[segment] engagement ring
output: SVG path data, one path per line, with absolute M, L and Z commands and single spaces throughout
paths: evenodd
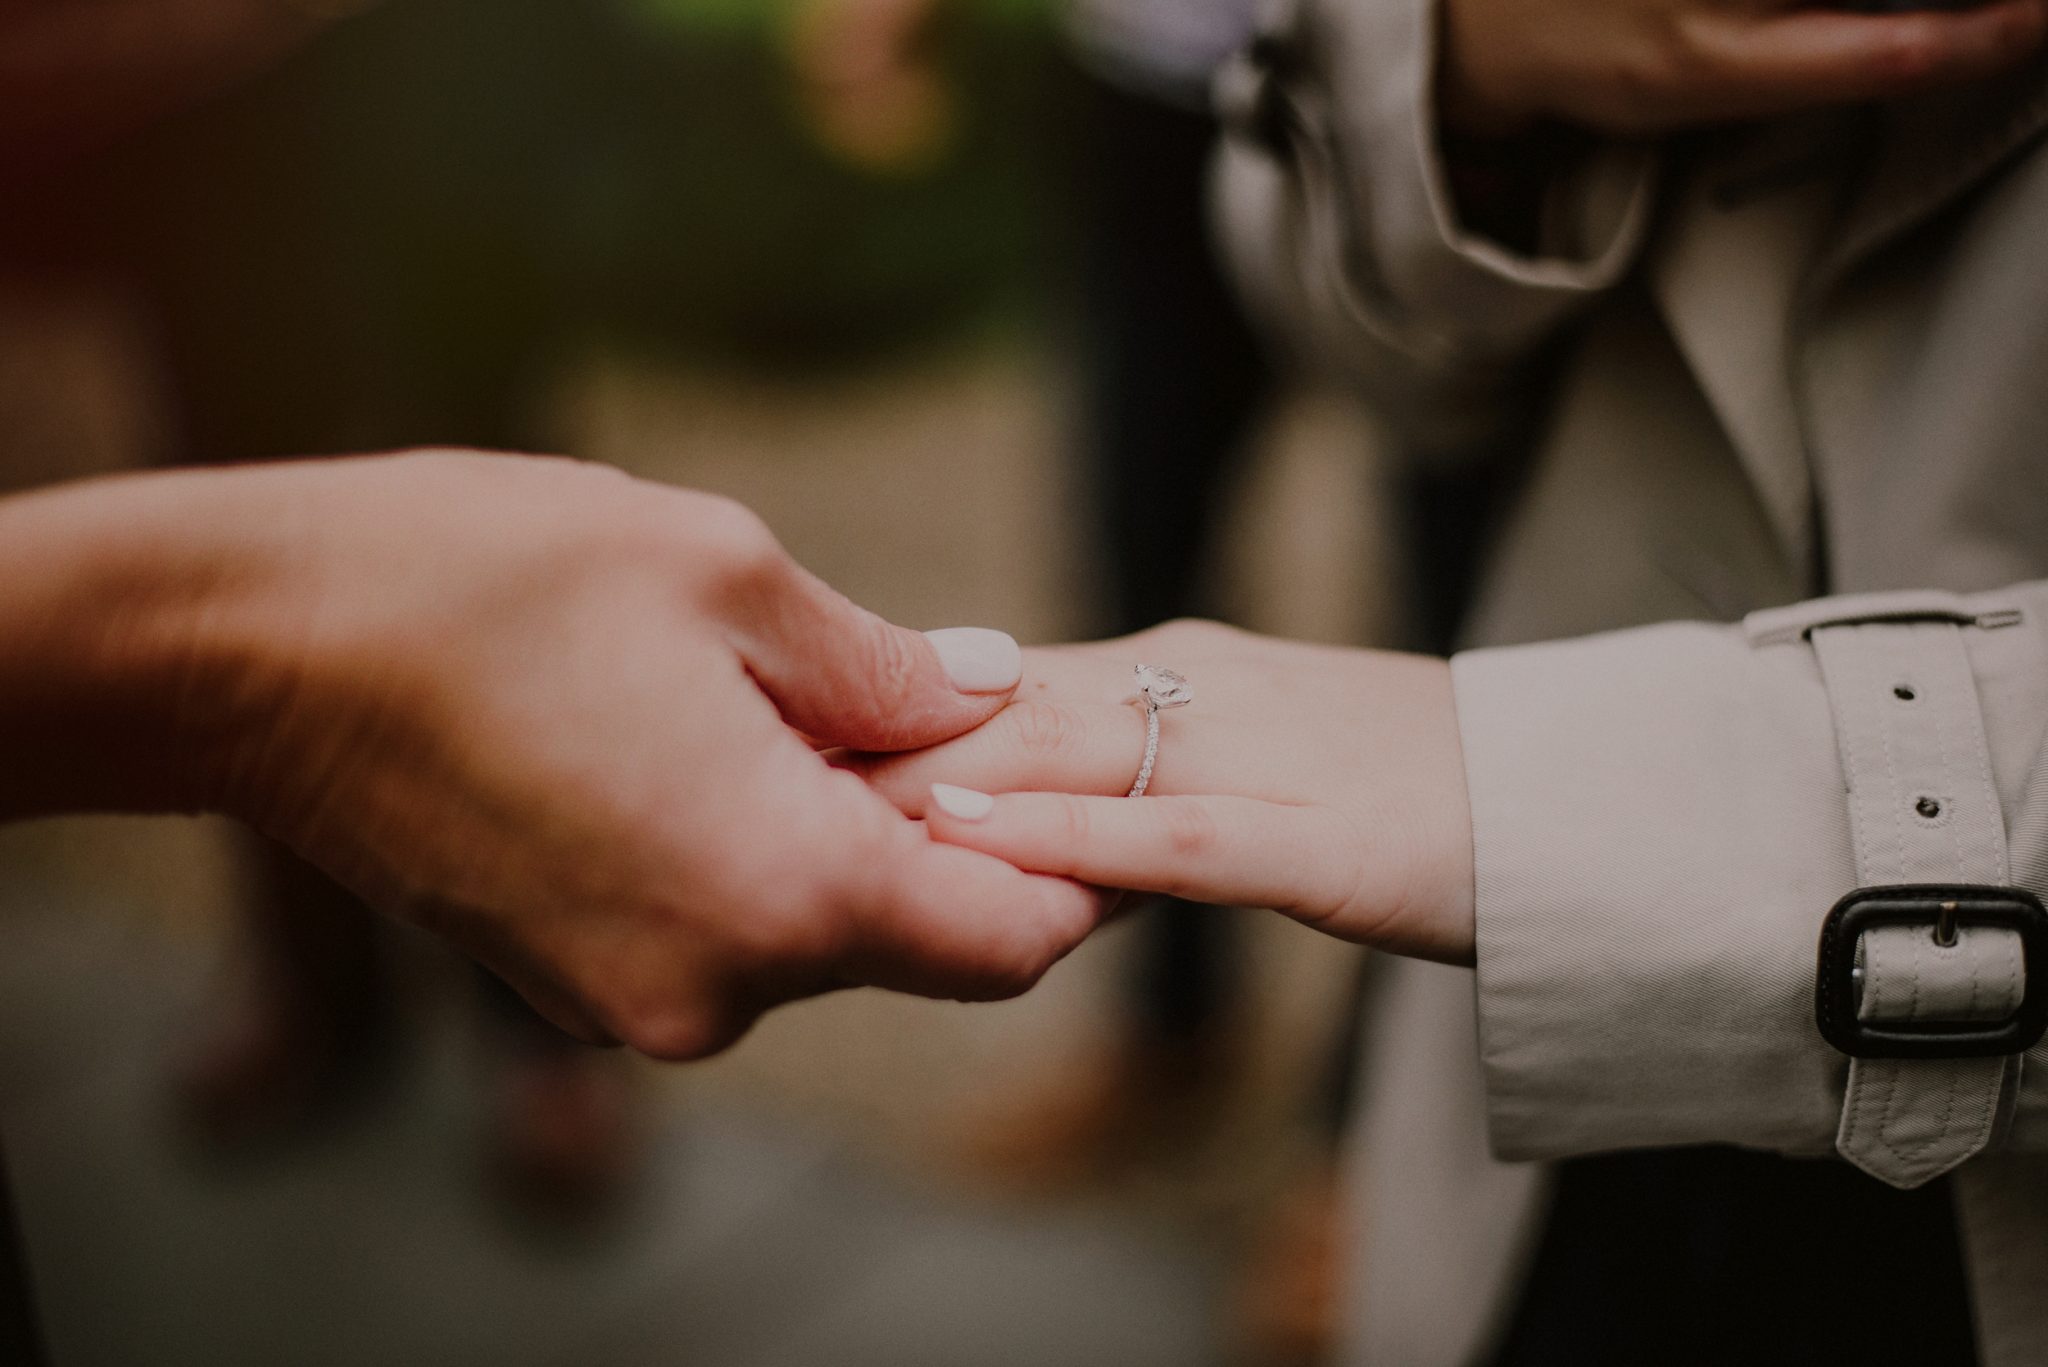
M 1146 742 L 1141 767 L 1127 797 L 1140 797 L 1146 792 L 1154 769 L 1160 738 L 1160 710 L 1184 706 L 1192 700 L 1191 688 L 1185 677 L 1170 669 L 1141 664 L 1134 667 L 1139 699 L 1144 704 L 1146 713 Z

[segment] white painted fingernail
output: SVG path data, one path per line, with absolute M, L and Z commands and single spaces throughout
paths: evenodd
M 959 627 L 933 630 L 925 633 L 938 653 L 950 681 L 957 690 L 969 693 L 1003 692 L 1015 687 L 1021 679 L 1021 651 L 1016 641 L 1006 633 L 987 628 Z
M 931 786 L 930 793 L 933 804 L 944 813 L 956 819 L 966 821 L 981 821 L 992 812 L 996 800 L 991 795 L 971 789 L 942 783 L 936 783 Z

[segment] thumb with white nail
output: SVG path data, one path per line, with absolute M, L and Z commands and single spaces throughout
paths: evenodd
M 791 726 L 820 744 L 880 752 L 913 749 L 951 739 L 989 720 L 1008 703 L 1021 677 L 1021 652 L 1014 638 L 993 629 L 962 627 L 920 632 L 895 625 L 860 607 L 805 571 L 785 563 L 770 581 L 752 587 L 752 599 L 736 617 L 735 644 L 755 680 Z

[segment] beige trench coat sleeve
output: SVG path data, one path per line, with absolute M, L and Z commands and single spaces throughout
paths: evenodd
M 1463 653 L 1452 664 L 1474 818 L 1480 1035 L 1493 1148 L 1506 1159 L 1554 1158 L 1603 1149 L 1724 1141 L 1813 1155 L 1843 1144 L 1848 1060 L 1823 1041 L 1814 1021 L 1818 930 L 1832 904 L 1864 881 L 1911 882 L 1913 877 L 1860 879 L 1855 849 L 1921 833 L 1972 858 L 1983 882 L 2040 883 L 2048 876 L 2048 581 L 1983 595 L 1874 594 L 1754 613 L 1745 625 L 1667 624 L 1575 640 Z M 1908 763 L 1887 746 L 1844 746 L 1846 709 L 1922 708 L 1949 706 L 1931 777 L 1904 787 L 1897 811 L 1885 806 L 1886 779 Z M 1912 1162 L 1864 1164 L 1900 1186 L 1925 1180 L 1972 1153 L 1928 1137 L 1969 1092 L 1951 1089 L 1941 1103 L 1890 1098 Z M 1976 1146 L 2048 1147 L 2048 1056 L 1991 1087 L 2006 1109 Z M 1887 630 L 1883 671 L 1848 683 L 1821 658 L 1828 634 L 1801 630 L 1821 621 Z M 1916 809 L 1919 788 L 1939 796 L 1937 816 Z M 1985 765 L 1963 760 L 1978 724 Z
M 1655 176 L 1650 152 L 1617 146 L 1595 152 L 1550 188 L 1540 256 L 1522 256 L 1465 229 L 1458 221 L 1441 160 L 1434 116 L 1436 0 L 1299 0 L 1272 16 L 1261 42 L 1226 65 L 1217 82 L 1217 104 L 1226 131 L 1215 181 L 1216 216 L 1241 293 L 1273 333 L 1291 343 L 1307 368 L 1326 370 L 1361 388 L 1414 454 L 1464 452 L 1511 435 L 1531 394 L 1529 366 L 1558 331 L 1628 273 L 1646 238 Z

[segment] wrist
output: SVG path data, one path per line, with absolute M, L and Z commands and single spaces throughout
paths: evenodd
M 208 471 L 94 481 L 0 501 L 0 752 L 8 758 L 0 784 L 0 818 L 89 811 L 190 812 L 228 809 L 235 761 L 275 712 L 274 645 L 290 618 L 280 615 L 285 511 L 272 496 L 283 486 Z
M 1415 856 L 1414 883 L 1408 897 L 1419 911 L 1412 941 L 1388 946 L 1411 955 L 1440 962 L 1470 966 L 1475 960 L 1476 881 L 1471 801 L 1452 670 L 1448 659 L 1417 657 L 1422 685 L 1406 728 L 1406 743 L 1417 746 L 1410 778 L 1401 784 L 1400 807 L 1415 825 L 1402 843 Z

